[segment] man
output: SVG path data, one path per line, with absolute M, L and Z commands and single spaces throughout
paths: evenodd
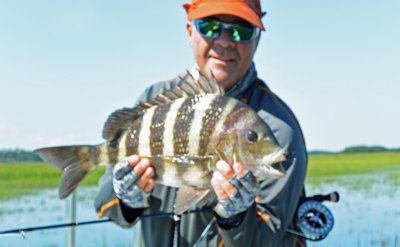
M 184 5 L 187 14 L 187 32 L 196 63 L 190 72 L 195 78 L 198 71 L 210 78 L 214 77 L 224 87 L 226 94 L 248 104 L 270 126 L 275 138 L 288 155 L 283 165 L 287 173 L 284 178 L 252 183 L 254 176 L 245 168 L 245 164 L 228 164 L 222 160 L 217 163 L 217 168 L 212 177 L 211 184 L 219 202 L 212 210 L 181 215 L 179 233 L 173 231 L 179 226 L 171 217 L 142 219 L 142 229 L 146 246 L 171 246 L 174 241 L 181 246 L 191 246 L 198 241 L 198 246 L 273 246 L 295 246 L 295 239 L 287 234 L 286 230 L 291 224 L 303 187 L 306 170 L 307 156 L 304 141 L 299 124 L 286 104 L 269 90 L 267 86 L 258 78 L 253 60 L 263 27 L 261 19 L 264 14 L 261 10 L 259 0 L 194 0 Z M 177 189 L 154 183 L 154 172 L 150 160 L 133 155 L 117 164 L 113 171 L 109 168 L 101 182 L 101 191 L 96 199 L 95 206 L 99 216 L 107 216 L 123 227 L 129 227 L 136 223 L 139 215 L 173 211 Z M 144 101 L 153 97 L 166 88 L 172 87 L 179 79 L 175 79 L 150 86 L 138 100 Z M 212 221 L 216 222 L 204 236 L 200 237 L 207 225 Z M 242 198 L 250 198 L 250 203 Z

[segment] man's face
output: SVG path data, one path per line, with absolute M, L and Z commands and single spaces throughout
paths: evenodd
M 209 77 L 214 76 L 216 80 L 222 84 L 227 91 L 230 88 L 242 78 L 250 66 L 259 40 L 259 37 L 249 41 L 238 43 L 231 40 L 230 30 L 225 30 L 220 37 L 216 39 L 206 38 L 199 33 L 191 22 L 187 22 L 187 30 L 190 44 L 193 50 L 195 60 L 199 67 L 201 72 Z M 216 15 L 211 18 L 227 23 L 243 22 L 243 20 L 235 16 L 227 15 Z

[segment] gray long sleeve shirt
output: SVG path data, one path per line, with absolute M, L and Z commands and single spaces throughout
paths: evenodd
M 303 187 L 307 164 L 307 154 L 301 129 L 294 115 L 284 102 L 268 89 L 265 83 L 258 79 L 253 64 L 244 79 L 226 93 L 230 96 L 249 104 L 270 127 L 279 145 L 287 151 L 288 155 L 287 159 L 283 164 L 287 172 L 286 176 L 277 180 L 266 180 L 260 183 L 261 189 L 258 201 L 245 212 L 244 217 L 240 224 L 230 229 L 224 229 L 215 224 L 210 229 L 198 246 L 219 246 L 222 240 L 225 246 L 296 246 L 294 238 L 285 232 L 292 222 Z M 164 212 L 173 212 L 177 189 L 157 184 L 154 189 L 151 196 L 151 207 L 144 209 L 130 209 L 125 206 L 116 198 L 112 184 L 112 171 L 110 166 L 100 182 L 101 189 L 95 201 L 95 206 L 99 217 L 108 217 L 121 227 L 130 227 L 136 223 L 140 214 L 150 214 Z M 171 216 L 161 218 L 143 218 L 141 223 L 145 246 L 171 246 L 174 228 Z M 180 246 L 191 246 L 197 241 L 204 229 L 214 216 L 212 211 L 197 213 L 182 215 L 180 229 Z M 174 79 L 153 85 L 146 89 L 138 101 L 144 101 L 153 97 L 167 88 L 171 88 L 179 79 Z

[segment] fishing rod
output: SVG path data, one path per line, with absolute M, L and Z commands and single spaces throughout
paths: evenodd
M 12 229 L 0 231 L 0 235 L 11 234 L 15 234 L 35 231 L 42 230 L 54 229 L 57 228 L 74 227 L 93 224 L 106 223 L 111 221 L 111 219 L 104 219 L 102 220 L 96 220 L 77 222 L 66 223 L 38 226 Z M 138 217 L 142 219 L 149 218 L 158 218 L 174 216 L 176 214 L 173 212 L 159 212 L 161 213 L 148 214 L 144 214 Z M 203 212 L 210 211 L 213 209 L 205 207 L 207 208 L 198 209 L 194 210 L 190 210 L 182 214 L 198 213 Z
M 56 224 L 40 226 L 22 228 L 0 231 L 0 235 L 8 234 L 12 234 L 24 232 L 29 232 L 41 230 L 45 230 L 58 228 L 73 227 L 85 225 L 103 223 L 111 221 L 110 219 L 106 219 L 102 220 L 96 220 L 79 222 L 75 222 L 60 224 Z
M 334 224 L 334 220 L 332 212 L 327 207 L 322 204 L 323 201 L 338 202 L 340 198 L 338 192 L 334 192 L 324 195 L 316 195 L 309 197 L 307 197 L 300 201 L 295 217 L 297 217 L 297 225 L 300 231 L 289 229 L 285 230 L 289 233 L 299 236 L 308 240 L 317 241 L 324 239 L 332 229 Z M 11 234 L 24 234 L 26 232 L 59 228 L 72 227 L 110 222 L 110 219 L 106 219 L 102 220 L 96 220 L 58 224 L 21 228 L 0 231 L 0 235 Z M 171 217 L 177 215 L 173 212 L 159 212 L 161 213 L 148 214 L 144 214 L 138 217 L 142 219 L 149 218 L 154 218 Z M 205 212 L 213 209 L 207 207 L 205 208 L 186 211 L 184 214 Z M 203 232 L 203 236 L 213 224 L 209 224 L 206 228 L 207 230 Z

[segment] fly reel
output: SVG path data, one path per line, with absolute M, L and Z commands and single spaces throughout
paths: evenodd
M 299 207 L 297 213 L 297 225 L 301 231 L 304 238 L 314 241 L 318 241 L 324 239 L 329 233 L 333 229 L 334 223 L 334 218 L 332 213 L 326 206 L 321 203 L 317 201 L 311 200 L 307 200 L 302 203 Z

